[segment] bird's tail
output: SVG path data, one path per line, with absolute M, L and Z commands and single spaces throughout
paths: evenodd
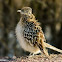
M 58 52 L 62 53 L 62 50 L 59 49 L 45 42 L 44 41 L 44 46 L 47 48 L 51 49 Z

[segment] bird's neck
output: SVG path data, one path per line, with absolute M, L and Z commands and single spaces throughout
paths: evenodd
M 40 23 L 36 20 L 34 15 L 32 14 L 31 16 L 25 15 L 21 17 L 21 23 L 24 27 L 27 23 L 32 22 L 36 25 L 40 25 Z
M 22 18 L 22 22 L 26 23 L 25 22 L 27 21 L 29 21 L 27 20 L 31 18 L 27 15 L 25 15 L 20 18 Z
M 21 15 L 21 21 L 20 21 L 24 26 L 28 21 L 29 23 L 32 18 L 33 20 L 32 14 L 31 16 L 27 15 L 23 15 L 22 17 Z

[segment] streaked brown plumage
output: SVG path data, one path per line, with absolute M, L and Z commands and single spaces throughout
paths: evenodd
M 62 50 L 56 48 L 45 42 L 45 39 L 44 34 L 41 27 L 40 28 L 40 23 L 36 20 L 34 15 L 32 13 L 32 9 L 29 7 L 25 7 L 20 10 L 17 11 L 21 13 L 21 17 L 19 22 L 16 27 L 16 35 L 19 42 L 22 48 L 26 51 L 28 51 L 34 54 L 36 54 L 42 52 L 46 55 L 48 56 L 48 51 L 47 53 L 46 47 L 54 50 L 62 53 Z

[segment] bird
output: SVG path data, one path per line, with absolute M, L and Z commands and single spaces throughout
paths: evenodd
M 39 23 L 37 19 L 36 21 L 36 19 L 32 12 L 32 8 L 28 7 L 24 7 L 20 10 L 17 10 L 17 12 L 19 12 L 21 16 L 20 15 L 20 19 L 17 25 L 15 30 L 16 36 L 17 39 L 19 43 L 23 50 L 27 51 L 34 55 L 35 54 L 42 53 L 46 55 L 47 56 L 49 56 L 47 48 L 54 50 L 58 52 L 62 53 L 62 50 L 59 49 L 47 43 L 46 44 L 46 40 L 44 34 L 40 25 L 40 21 Z

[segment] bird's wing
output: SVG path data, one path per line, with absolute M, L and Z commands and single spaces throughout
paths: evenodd
M 24 33 L 23 31 L 24 37 L 30 45 L 36 46 L 35 45 L 37 44 L 35 43 L 40 44 L 42 43 L 39 41 L 45 41 L 45 39 L 44 35 L 40 26 L 37 26 L 33 23 L 35 22 L 27 22 L 27 24 L 25 26 Z
M 28 43 L 32 46 L 38 46 L 41 51 L 42 52 L 46 55 L 48 56 L 48 53 L 45 47 L 44 48 L 44 44 L 45 38 L 43 32 L 40 26 L 38 25 L 39 26 L 35 25 L 36 24 L 32 22 L 28 22 L 25 27 L 23 34 L 24 34 L 24 37 Z

